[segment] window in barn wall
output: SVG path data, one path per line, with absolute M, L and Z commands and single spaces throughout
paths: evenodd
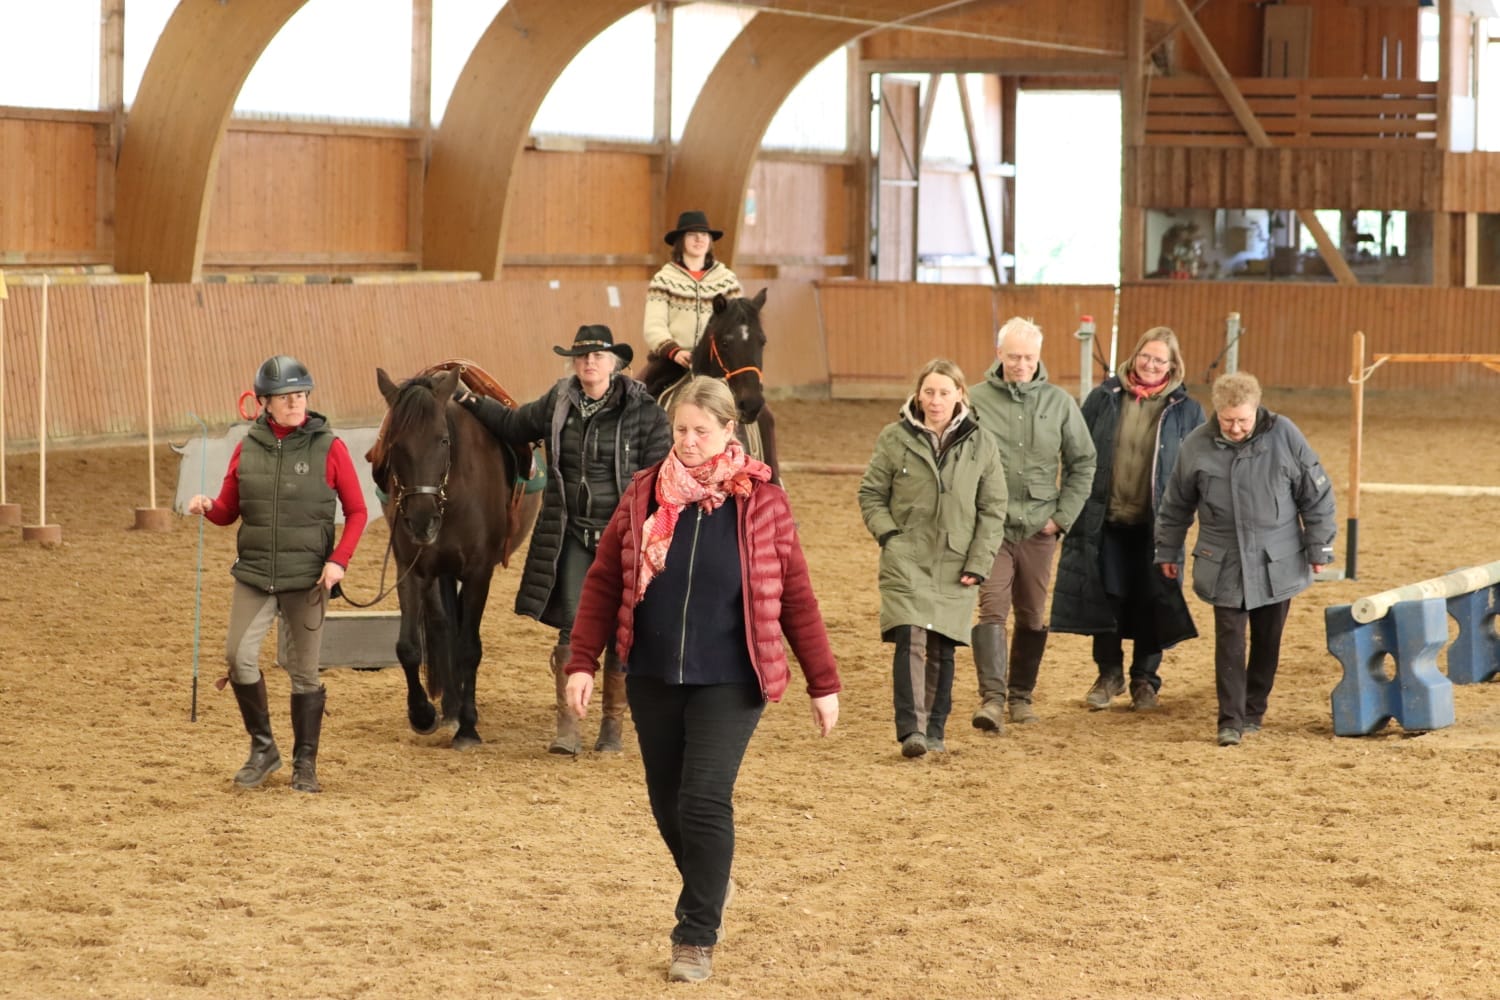
M 843 152 L 847 142 L 847 51 L 841 47 L 823 60 L 799 82 L 772 119 L 762 140 L 762 148 L 816 152 Z M 671 139 L 679 141 L 700 92 L 721 57 L 756 13 L 753 9 L 713 3 L 696 3 L 673 10 L 672 95 Z
M 1436 7 L 1430 6 L 1419 9 L 1418 72 L 1418 79 L 1422 81 L 1435 81 L 1439 79 L 1439 28 L 1440 18 Z
M 503 0 L 432 0 L 431 118 L 434 124 L 441 120 L 458 78 L 470 54 L 503 5 Z
M 1475 35 L 1476 45 L 1475 59 L 1476 67 L 1476 148 L 1485 151 L 1500 151 L 1500 17 L 1480 19 L 1476 27 Z
M 1016 280 L 1025 284 L 1115 283 L 1119 280 L 1121 134 L 1121 100 L 1116 91 L 1020 91 L 1017 101 L 1016 170 Z
M 127 15 L 124 20 L 123 81 L 123 99 L 127 106 L 133 105 L 145 70 L 153 51 L 178 0 L 128 0 Z
M 652 139 L 655 66 L 655 18 L 648 7 L 627 14 L 593 39 L 558 78 L 536 113 L 531 126 L 532 133 L 591 137 L 648 143 Z
M 411 0 L 309 0 L 271 40 L 247 78 L 235 102 L 236 115 L 349 120 L 404 124 L 410 121 Z
M 674 9 L 672 25 L 673 44 L 671 79 L 671 136 L 674 142 L 680 139 L 697 97 L 717 62 L 743 28 L 755 15 L 755 10 L 714 3 L 695 3 Z
M 763 148 L 816 152 L 843 152 L 847 145 L 848 98 L 847 50 L 841 47 L 808 73 L 797 85 L 773 118 L 762 141 Z
M 99 108 L 99 0 L 0 0 L 0 91 L 0 105 L 92 110 Z

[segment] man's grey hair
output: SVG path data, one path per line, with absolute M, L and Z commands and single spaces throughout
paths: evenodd
M 995 343 L 997 351 L 1002 347 L 1007 337 L 1013 333 L 1023 333 L 1035 336 L 1039 349 L 1043 338 L 1042 330 L 1030 319 L 1017 316 L 1006 321 L 997 331 Z

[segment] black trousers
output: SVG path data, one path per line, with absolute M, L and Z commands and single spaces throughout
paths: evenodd
M 1159 691 L 1161 682 L 1158 672 L 1162 658 L 1160 644 L 1156 639 L 1151 602 L 1152 582 L 1147 575 L 1160 572 L 1154 564 L 1154 543 L 1151 524 L 1128 525 L 1106 522 L 1101 530 L 1100 555 L 1102 583 L 1114 620 L 1134 635 L 1129 673 L 1131 683 L 1146 682 Z M 1100 676 L 1122 677 L 1124 670 L 1124 649 L 1120 630 L 1097 634 L 1093 638 L 1093 654 Z
M 655 678 L 627 674 L 627 698 L 636 729 L 653 817 L 681 876 L 682 886 L 675 909 L 676 925 L 670 937 L 674 943 L 701 946 L 715 945 L 732 864 L 735 840 L 733 790 L 742 759 L 765 706 L 761 692 L 756 684 L 668 685 Z
M 570 644 L 572 625 L 575 617 L 583 583 L 593 560 L 593 554 L 569 532 L 565 530 L 557 561 L 554 583 L 548 603 L 549 619 L 555 613 L 556 619 L 567 623 L 559 631 L 559 644 Z
M 938 633 L 916 626 L 898 626 L 888 631 L 883 638 L 893 643 L 893 700 L 897 741 L 913 733 L 920 733 L 931 739 L 944 739 L 946 722 L 951 713 L 955 650 L 954 641 Z
M 1290 605 L 1290 599 L 1248 611 L 1236 608 L 1215 607 L 1215 659 L 1216 681 L 1219 704 L 1218 727 L 1242 730 L 1246 722 L 1259 724 L 1264 716 L 1279 664 L 1279 650 Z M 1247 623 L 1249 634 L 1248 661 L 1246 646 Z

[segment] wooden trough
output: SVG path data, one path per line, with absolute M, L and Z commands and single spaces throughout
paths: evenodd
M 324 623 L 320 656 L 320 670 L 344 667 L 359 669 L 376 669 L 400 665 L 395 653 L 400 624 L 400 612 L 353 610 L 327 613 Z M 286 662 L 284 624 L 278 627 L 278 662 Z

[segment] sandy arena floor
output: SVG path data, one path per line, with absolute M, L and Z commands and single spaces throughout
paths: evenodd
M 987 739 L 967 726 L 975 699 L 970 657 L 961 651 L 948 754 L 911 763 L 899 757 L 890 719 L 888 650 L 876 635 L 875 548 L 858 519 L 854 476 L 796 475 L 789 484 L 846 687 L 838 732 L 818 741 L 800 687 L 766 714 L 739 781 L 738 894 L 709 984 L 674 988 L 663 982 L 676 875 L 650 821 L 632 732 L 623 756 L 549 757 L 552 633 L 510 612 L 518 572 L 497 577 L 479 680 L 481 749 L 462 754 L 407 729 L 400 672 L 330 671 L 319 797 L 289 792 L 289 764 L 259 791 L 239 792 L 229 782 L 247 747 L 232 696 L 210 686 L 221 672 L 233 531 L 206 528 L 197 722 L 190 722 L 198 527 L 185 518 L 164 536 L 126 531 L 146 494 L 145 447 L 52 452 L 48 518 L 64 527 L 64 545 L 45 551 L 0 530 L 0 751 L 7 768 L 0 820 L 0 996 L 24 998 L 389 998 L 449 994 L 462 997 L 955 998 L 1496 997 L 1500 988 L 1500 807 L 1493 769 L 1500 744 L 1500 687 L 1459 687 L 1456 726 L 1429 734 L 1334 738 L 1328 698 L 1341 670 L 1325 649 L 1322 607 L 1500 555 L 1500 500 L 1366 496 L 1359 581 L 1321 584 L 1294 604 L 1266 730 L 1235 749 L 1216 748 L 1211 639 L 1169 652 L 1160 712 L 1086 712 L 1082 698 L 1094 675 L 1085 638 L 1055 638 L 1037 689 L 1041 724 Z M 1486 418 L 1497 398 L 1369 398 L 1366 479 L 1500 484 L 1500 443 Z M 787 459 L 862 464 L 893 403 L 780 403 L 777 410 Z M 1347 479 L 1347 400 L 1341 395 L 1277 395 L 1269 402 L 1299 421 L 1339 484 Z M 367 536 L 347 583 L 353 595 L 374 595 L 386 536 L 382 523 Z M 36 456 L 11 457 L 9 489 L 35 521 Z M 268 670 L 282 752 L 291 751 L 284 672 Z M 175 455 L 158 461 L 164 493 L 175 483 Z M 1212 615 L 1192 600 L 1201 631 Z

